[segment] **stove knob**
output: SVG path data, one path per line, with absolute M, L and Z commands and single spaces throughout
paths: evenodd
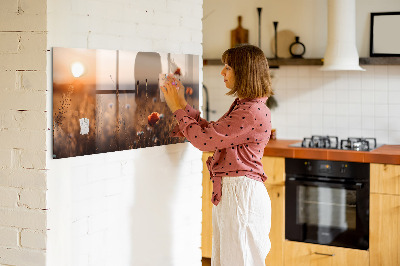
M 310 172 L 312 169 L 311 163 L 309 162 L 307 162 L 306 165 L 306 170 Z
M 340 171 L 341 174 L 344 174 L 345 173 L 347 168 L 347 164 L 342 164 Z

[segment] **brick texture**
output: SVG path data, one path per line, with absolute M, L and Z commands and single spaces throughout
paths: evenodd
M 24 0 L 2 0 L 0 4 L 0 115 L 0 259 L 0 265 L 45 265 L 45 245 L 47 221 L 46 204 L 46 140 L 46 95 L 47 45 L 46 20 L 47 0 L 30 1 Z
M 23 247 L 37 249 L 42 249 L 42 250 L 46 249 L 46 236 L 45 231 L 23 229 L 21 232 L 21 246 Z
M 19 237 L 19 233 L 18 229 L 14 228 L 8 228 L 0 227 L 0 247 L 16 247 L 20 244 L 18 242 Z
M 75 47 L 80 48 L 201 54 L 202 26 L 202 0 L 140 0 L 136 1 L 124 0 L 74 0 L 58 1 L 2 0 L 0 6 L 0 81 L 0 184 L 0 265 L 46 265 L 46 255 L 48 265 L 68 266 L 73 265 L 145 265 L 140 257 L 148 257 L 150 250 L 167 250 L 173 241 L 178 250 L 187 250 L 176 257 L 173 252 L 164 251 L 152 257 L 153 265 L 162 265 L 167 261 L 173 261 L 177 265 L 197 265 L 200 261 L 200 240 L 199 224 L 202 219 L 182 225 L 184 230 L 175 230 L 170 233 L 171 228 L 178 228 L 175 223 L 166 228 L 164 222 L 185 219 L 167 210 L 174 200 L 174 194 L 185 195 L 185 204 L 201 202 L 200 178 L 201 168 L 195 162 L 200 160 L 201 155 L 187 144 L 149 149 L 143 149 L 60 160 L 46 160 L 51 154 L 51 114 L 52 88 L 47 86 L 51 83 L 51 47 Z M 132 230 L 137 227 L 131 213 L 137 213 L 145 218 L 148 210 L 152 210 L 152 220 L 155 225 L 159 218 L 157 235 L 146 230 L 136 233 Z M 193 237 L 180 233 L 189 230 L 196 232 L 198 239 L 193 241 Z M 197 218 L 198 210 L 188 211 L 186 207 L 185 215 Z M 147 163 L 156 158 L 160 161 L 159 168 Z M 148 242 L 157 244 L 151 248 L 140 244 Z M 189 182 L 177 187 L 178 180 Z M 176 210 L 183 208 L 179 203 L 174 205 Z M 185 163 L 178 162 L 184 155 Z M 143 194 L 150 187 L 152 192 Z M 152 169 L 146 174 L 145 168 Z M 51 246 L 47 253 L 46 245 Z M 129 232 L 135 233 L 135 238 Z

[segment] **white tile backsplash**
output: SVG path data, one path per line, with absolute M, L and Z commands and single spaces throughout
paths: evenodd
M 348 123 L 349 119 L 348 116 L 344 116 L 345 115 L 341 116 L 337 116 L 336 122 L 336 126 L 338 129 L 345 130 L 347 131 L 348 129 Z
M 387 130 L 375 130 L 375 136 L 377 140 L 378 144 L 378 145 L 382 143 L 382 144 L 384 143 L 388 143 L 388 135 L 389 135 Z
M 386 65 L 378 65 L 374 66 L 374 78 L 376 79 L 381 77 L 385 79 L 387 79 L 388 70 L 388 66 Z
M 361 92 L 361 96 L 362 102 L 363 104 L 374 103 L 374 92 L 375 91 L 371 90 L 362 89 Z
M 384 77 L 378 76 L 380 77 L 375 78 L 374 83 L 374 88 L 376 92 L 379 91 L 387 91 L 388 87 L 388 79 Z
M 349 112 L 349 105 L 345 103 L 340 103 L 340 102 L 336 104 L 336 114 L 342 116 L 347 116 Z
M 281 139 L 299 139 L 312 135 L 336 135 L 340 138 L 355 137 L 376 137 L 379 143 L 394 144 L 400 144 L 400 66 L 384 65 L 362 65 L 367 71 L 320 71 L 320 66 L 282 66 L 278 69 L 271 69 L 273 87 L 278 104 L 278 108 L 272 110 L 272 127 L 277 129 L 277 137 Z M 229 106 L 234 99 L 225 96 L 221 92 L 221 97 L 213 98 L 219 92 L 226 91 L 220 79 L 219 72 L 212 73 L 206 69 L 214 67 L 205 66 L 204 71 L 204 84 L 210 89 L 210 108 L 219 110 L 212 116 L 218 119 L 228 108 L 216 108 L 216 106 Z
M 362 112 L 362 107 L 361 103 L 350 103 L 349 106 L 349 113 L 347 113 L 351 116 L 357 116 L 357 117 L 361 116 Z
M 379 143 L 400 144 L 400 66 L 382 65 L 364 65 L 366 72 L 356 71 L 349 71 L 327 72 L 320 71 L 318 67 L 312 66 L 283 66 L 274 70 L 275 75 L 279 77 L 279 81 L 274 84 L 275 93 L 278 100 L 279 107 L 271 112 L 273 117 L 278 115 L 279 119 L 273 119 L 273 127 L 277 128 L 278 138 L 295 138 L 300 139 L 309 135 L 302 135 L 301 133 L 310 132 L 310 134 L 337 135 L 341 138 L 354 137 L 376 137 Z M 310 119 L 311 123 L 306 123 L 307 119 Z
M 373 130 L 375 125 L 374 120 L 371 116 L 363 116 L 362 119 L 362 129 L 365 130 Z
M 298 79 L 299 78 L 295 77 L 290 76 L 292 77 L 287 77 L 286 80 L 287 83 L 286 84 L 287 88 L 290 89 L 299 88 Z
M 400 104 L 400 87 L 399 89 L 395 91 L 393 90 L 394 91 L 389 91 L 388 94 L 388 103 L 391 104 Z
M 388 106 L 388 110 L 389 116 L 394 117 L 400 117 L 400 104 L 389 104 Z
M 364 103 L 361 105 L 362 109 L 362 117 L 366 117 L 373 118 L 375 112 L 374 111 L 374 104 L 370 103 L 365 103 L 364 105 Z
M 388 117 L 375 117 L 375 126 L 377 129 L 378 131 L 381 128 L 388 128 L 388 125 L 389 121 Z
M 376 104 L 375 107 L 375 117 L 388 117 L 389 112 L 388 111 L 389 108 L 387 108 L 391 105 L 383 104 Z
M 348 91 L 348 95 L 349 103 L 361 103 L 362 99 L 362 90 L 360 89 L 358 90 L 350 90 Z
M 400 78 L 400 65 L 397 65 L 393 66 L 388 66 L 387 71 L 389 79 L 393 77 L 395 77 Z
M 396 131 L 400 131 L 400 117 L 389 117 L 389 130 Z
M 305 68 L 298 68 L 298 72 L 297 72 L 299 77 L 306 79 L 309 79 L 311 75 L 311 72 L 313 69 L 309 67 Z
M 310 77 L 308 76 L 300 76 L 298 79 L 298 86 L 299 88 L 310 89 Z
M 396 144 L 400 143 L 400 131 L 389 131 L 389 136 L 388 136 L 389 138 L 387 143 L 398 143 Z
M 388 81 L 388 90 L 391 91 L 399 91 L 400 89 L 400 74 L 394 74 L 393 76 L 389 76 Z
M 375 91 L 374 98 L 375 103 L 378 104 L 384 104 L 388 102 L 388 94 L 387 90 L 385 91 Z
M 298 75 L 298 70 L 299 68 L 295 66 L 289 66 L 285 67 L 286 69 L 285 73 L 284 71 L 284 76 L 289 77 L 297 77 Z
M 312 76 L 310 80 L 310 86 L 313 90 L 319 88 L 323 86 L 324 82 L 323 77 L 316 77 Z
M 335 85 L 337 89 L 342 90 L 347 90 L 349 86 L 349 82 L 348 73 L 346 72 L 342 72 L 338 74 L 336 79 L 336 83 Z

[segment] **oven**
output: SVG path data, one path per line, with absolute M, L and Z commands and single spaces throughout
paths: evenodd
M 369 163 L 297 159 L 287 158 L 285 162 L 286 176 L 285 215 L 285 236 L 287 240 L 367 250 L 369 246 Z

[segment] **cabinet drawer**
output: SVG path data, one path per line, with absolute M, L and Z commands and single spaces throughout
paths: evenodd
M 285 258 L 285 266 L 333 266 L 338 266 L 336 265 L 344 266 L 348 265 L 355 266 L 362 266 L 369 265 L 369 253 L 368 251 L 345 248 L 321 245 L 290 241 L 286 240 L 285 243 L 285 252 L 284 250 Z

